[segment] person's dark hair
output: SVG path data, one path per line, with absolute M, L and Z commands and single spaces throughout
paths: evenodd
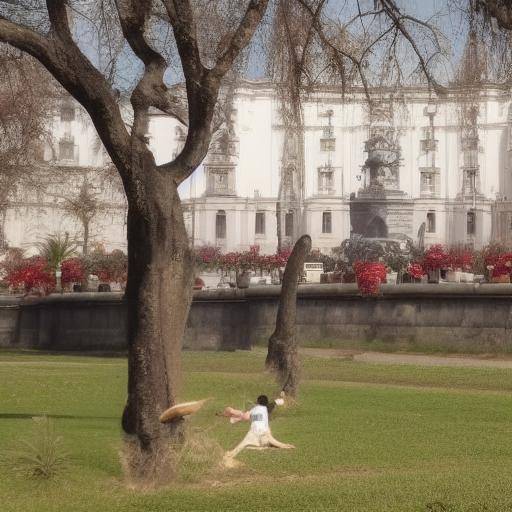
M 269 401 L 267 396 L 265 395 L 261 395 L 257 397 L 257 402 L 259 405 L 266 406 L 268 407 Z

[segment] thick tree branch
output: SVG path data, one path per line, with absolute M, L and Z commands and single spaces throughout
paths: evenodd
M 74 44 L 71 32 L 69 25 L 67 9 L 67 0 L 47 0 L 46 3 L 52 30 L 61 41 L 65 41 Z
M 201 62 L 199 47 L 197 39 L 197 28 L 192 7 L 189 0 L 161 0 L 169 17 L 172 27 L 186 80 L 192 80 L 198 83 L 203 75 L 205 69 Z
M 140 138 L 144 137 L 149 106 L 153 106 L 177 118 L 185 124 L 187 118 L 183 111 L 183 107 L 169 92 L 164 82 L 164 75 L 167 68 L 167 62 L 159 53 L 148 44 L 145 37 L 145 27 L 151 12 L 151 2 L 140 2 L 133 0 L 115 0 L 123 34 L 135 54 L 145 65 L 144 74 L 131 95 L 131 100 L 135 115 L 132 134 Z
M 264 14 L 268 4 L 268 0 L 251 0 L 245 14 L 226 49 L 212 70 L 205 68 L 200 61 L 199 50 L 196 35 L 196 25 L 192 8 L 189 0 L 162 0 L 172 25 L 179 52 L 181 57 L 187 90 L 187 96 L 189 108 L 189 118 L 187 138 L 183 149 L 174 161 L 159 166 L 160 170 L 172 173 L 175 181 L 178 185 L 191 175 L 206 155 L 211 137 L 212 121 L 222 80 L 238 55 L 250 41 Z
M 216 64 L 212 70 L 213 75 L 217 78 L 222 78 L 232 66 L 234 61 L 241 51 L 248 44 L 261 21 L 267 8 L 269 0 L 250 0 L 248 7 L 237 29 L 233 35 L 224 52 L 219 58 Z
M 500 27 L 507 30 L 512 30 L 512 5 L 510 0 L 476 0 L 476 10 L 479 11 L 480 9 L 488 16 L 495 19 Z

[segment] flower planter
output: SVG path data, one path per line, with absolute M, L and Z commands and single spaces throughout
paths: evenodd
M 397 272 L 388 272 L 386 276 L 386 283 L 395 285 L 397 284 L 398 274 Z
M 461 282 L 470 283 L 474 282 L 475 275 L 473 274 L 475 273 L 463 272 L 461 278 Z
M 459 271 L 451 271 L 451 270 L 446 272 L 446 281 L 456 283 L 460 283 L 462 280 L 463 273 Z
M 109 292 L 111 291 L 111 287 L 110 284 L 106 283 L 102 283 L 98 285 L 98 292 Z
M 380 294 L 380 284 L 386 280 L 386 270 L 384 264 L 377 262 L 356 262 L 354 265 L 358 288 L 360 292 L 363 296 L 375 296 Z
M 432 270 L 428 270 L 428 283 L 438 284 L 440 280 L 440 269 L 436 269 Z
M 200 290 L 204 288 L 205 284 L 204 282 L 201 278 L 197 277 L 194 279 L 193 290 Z
M 506 275 L 492 276 L 491 279 L 491 283 L 510 283 L 510 275 L 508 274 L 504 274 Z
M 243 289 L 243 288 L 247 288 L 250 286 L 250 282 L 251 274 L 249 271 L 245 271 L 241 274 L 236 276 L 236 281 L 237 287 Z
M 343 273 L 342 282 L 345 283 L 355 283 L 356 281 L 356 277 L 354 272 L 348 272 L 344 274 Z

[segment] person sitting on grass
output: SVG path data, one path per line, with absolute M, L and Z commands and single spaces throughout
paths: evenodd
M 268 414 L 269 401 L 267 395 L 260 395 L 257 399 L 257 403 L 250 411 L 244 412 L 230 408 L 226 408 L 223 415 L 230 417 L 231 422 L 243 420 L 251 420 L 251 426 L 249 431 L 241 442 L 233 449 L 225 454 L 224 459 L 226 462 L 232 459 L 246 447 L 263 448 L 272 447 L 284 449 L 290 449 L 295 448 L 294 445 L 280 442 L 273 437 L 269 427 Z M 274 403 L 279 404 L 281 399 L 277 399 Z

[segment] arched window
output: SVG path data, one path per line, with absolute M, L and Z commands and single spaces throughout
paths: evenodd
M 218 210 L 216 216 L 216 239 L 225 239 L 226 237 L 226 214 L 224 210 Z

